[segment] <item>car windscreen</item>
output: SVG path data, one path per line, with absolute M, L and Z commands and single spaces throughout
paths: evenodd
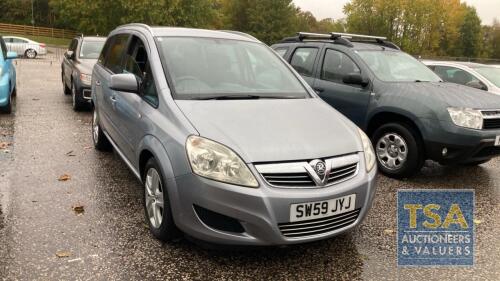
M 225 39 L 211 38 L 176 37 L 157 37 L 158 50 L 161 54 L 166 73 L 168 73 L 172 82 L 176 99 L 201 99 L 222 96 L 230 96 L 235 97 L 250 96 L 260 98 L 305 98 L 309 96 L 305 88 L 289 67 L 282 61 L 276 53 L 261 43 Z
M 422 63 L 413 57 L 403 52 L 387 51 L 378 50 L 376 51 L 358 51 L 359 55 L 368 66 L 377 78 L 386 82 L 437 82 L 441 81 L 440 77 L 435 74 L 435 73 Z
M 487 79 L 497 87 L 500 87 L 500 68 L 492 67 L 481 67 L 477 68 L 474 68 L 476 71 Z
M 99 56 L 104 45 L 105 41 L 83 41 L 81 48 L 79 57 L 82 59 L 97 59 Z

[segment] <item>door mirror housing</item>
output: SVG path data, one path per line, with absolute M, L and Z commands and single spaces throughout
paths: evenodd
M 69 50 L 65 53 L 65 57 L 68 59 L 73 60 L 74 58 L 74 53 L 73 51 L 69 51 Z
M 139 82 L 137 78 L 134 74 L 124 73 L 126 74 L 116 74 L 111 76 L 110 85 L 110 89 L 117 91 L 133 93 L 138 93 L 139 91 Z
M 366 87 L 369 83 L 369 82 L 366 78 L 362 77 L 362 75 L 358 73 L 351 73 L 349 74 L 344 76 L 343 79 L 343 83 L 348 84 L 355 85 L 359 85 L 363 87 Z
M 6 59 L 9 60 L 15 59 L 19 57 L 18 56 L 17 52 L 15 52 L 9 51 L 8 53 L 7 51 Z
M 481 90 L 486 91 L 488 90 L 487 86 L 483 83 L 479 81 L 471 81 L 466 84 L 466 86 L 467 86 Z

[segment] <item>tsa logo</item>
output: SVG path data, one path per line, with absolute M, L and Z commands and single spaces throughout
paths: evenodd
M 473 223 L 474 203 L 474 191 L 468 190 L 399 190 L 398 195 L 398 266 L 451 266 L 455 265 L 470 266 L 474 264 L 474 227 Z

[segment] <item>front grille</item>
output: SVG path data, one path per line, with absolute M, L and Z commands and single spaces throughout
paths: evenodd
M 277 224 L 283 236 L 291 238 L 305 237 L 310 236 L 318 235 L 334 231 L 348 226 L 353 224 L 357 219 L 359 215 L 361 209 L 356 209 L 356 210 L 349 212 L 329 217 L 318 219 L 287 223 L 283 223 Z
M 337 183 L 349 178 L 355 175 L 357 171 L 358 167 L 358 163 L 353 163 L 355 164 L 352 164 L 337 168 L 331 170 L 328 180 L 328 184 Z
M 500 155 L 500 147 L 498 146 L 489 146 L 482 149 L 477 153 L 473 156 L 475 157 L 473 158 L 492 157 Z
M 263 173 L 262 175 L 266 181 L 272 185 L 277 186 L 281 186 L 286 187 L 295 186 L 299 187 L 314 186 L 315 184 L 307 172 L 302 173 Z
M 484 119 L 483 125 L 483 129 L 499 129 L 500 127 L 500 119 Z
M 357 153 L 348 155 L 325 159 L 324 161 L 326 168 L 327 178 L 319 176 L 314 169 L 315 163 L 322 160 L 314 160 L 310 162 L 305 161 L 301 162 L 272 163 L 268 164 L 256 164 L 255 167 L 262 176 L 266 182 L 275 187 L 292 188 L 309 188 L 329 186 L 347 180 L 356 176 L 358 172 L 360 158 Z

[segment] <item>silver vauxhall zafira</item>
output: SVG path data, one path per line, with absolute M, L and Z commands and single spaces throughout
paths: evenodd
M 306 242 L 328 238 L 351 229 L 361 223 L 371 206 L 375 191 L 376 164 L 372 146 L 367 136 L 346 118 L 321 100 L 296 72 L 270 48 L 249 35 L 237 32 L 158 27 L 151 27 L 140 24 L 130 24 L 116 28 L 110 35 L 92 75 L 93 111 L 92 134 L 95 146 L 99 151 L 113 147 L 144 185 L 144 207 L 147 221 L 154 236 L 162 240 L 170 240 L 182 233 L 211 243 L 249 245 L 280 245 Z

